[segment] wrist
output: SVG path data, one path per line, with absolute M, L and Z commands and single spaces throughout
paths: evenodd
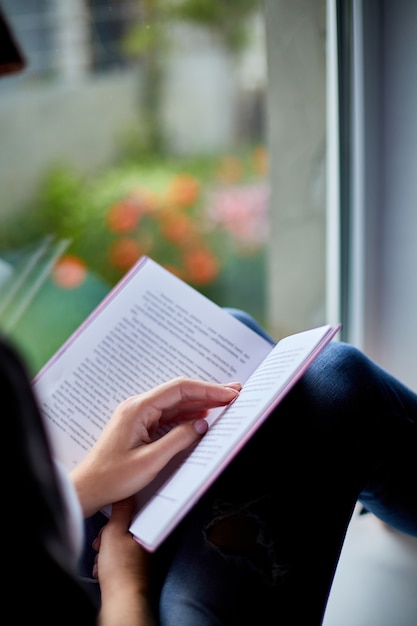
M 85 518 L 89 517 L 98 511 L 102 506 L 99 501 L 96 484 L 96 480 L 90 479 L 90 475 L 94 476 L 94 472 L 89 472 L 80 464 L 70 472 L 70 478 L 74 486 L 82 511 L 84 519 Z
M 101 605 L 99 619 L 100 626 L 136 626 L 139 624 L 144 624 L 151 626 L 155 623 L 152 609 L 148 594 L 140 590 L 134 583 L 121 587 L 114 587 L 111 591 L 105 587 L 101 589 Z

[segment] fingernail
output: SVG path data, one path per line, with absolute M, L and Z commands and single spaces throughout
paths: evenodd
M 238 381 L 229 381 L 228 383 L 224 383 L 224 387 L 225 385 L 226 387 L 240 390 L 242 389 L 242 383 Z
M 208 429 L 208 424 L 206 420 L 205 419 L 201 419 L 194 422 L 194 428 L 197 434 L 202 435 L 206 433 Z

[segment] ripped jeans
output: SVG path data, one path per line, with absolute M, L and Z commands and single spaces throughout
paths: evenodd
M 367 510 L 398 530 L 417 536 L 417 395 L 350 345 L 340 342 L 331 342 L 233 461 L 154 556 L 155 608 L 162 626 L 234 626 L 241 623 L 286 626 L 300 623 L 317 626 L 322 623 L 328 597 L 350 518 L 358 499 Z M 262 334 L 262 330 L 242 312 L 230 311 Z

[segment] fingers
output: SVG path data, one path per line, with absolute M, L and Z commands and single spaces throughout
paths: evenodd
M 208 430 L 209 426 L 206 420 L 202 419 L 195 422 L 187 422 L 177 425 L 168 432 L 145 447 L 137 451 L 137 460 L 138 466 L 143 463 L 145 455 L 146 457 L 146 465 L 149 476 L 155 477 L 177 454 L 187 450 L 197 443 Z
M 204 410 L 228 404 L 237 397 L 241 389 L 241 384 L 237 382 L 233 382 L 226 384 L 219 384 L 185 378 L 176 378 L 165 383 L 147 392 L 147 398 L 157 412 L 162 413 L 165 420 L 169 419 L 180 410 L 184 416 L 188 413 Z
M 117 422 L 119 418 L 141 424 L 151 436 L 160 425 L 169 424 L 173 422 L 194 421 L 205 417 L 210 409 L 225 406 L 234 400 L 241 390 L 241 384 L 236 382 L 225 384 L 221 384 L 180 377 L 166 382 L 148 391 L 131 397 L 119 405 L 117 412 L 119 416 L 112 424 L 111 428 L 117 427 Z
M 168 432 L 151 443 L 147 450 L 147 461 L 148 471 L 155 476 L 176 454 L 185 450 L 197 442 L 208 431 L 208 423 L 200 416 L 207 413 L 208 409 L 227 405 L 239 395 L 241 383 L 231 383 L 226 385 L 201 381 L 185 378 L 176 378 L 153 389 L 147 393 L 146 403 L 150 404 L 152 415 L 152 422 L 162 424 L 177 420 L 181 422 Z M 141 455 L 143 457 L 144 449 L 138 451 L 138 462 Z M 192 421 L 196 416 L 200 417 Z
M 198 441 L 209 428 L 205 418 L 209 410 L 230 404 L 239 394 L 241 387 L 240 383 L 221 384 L 184 378 L 177 378 L 148 391 L 129 398 L 119 404 L 100 436 L 85 457 L 71 472 L 71 477 L 77 490 L 84 516 L 88 517 L 107 504 L 117 501 L 144 488 L 176 454 L 185 450 Z
M 118 545 L 121 539 L 130 536 L 129 529 L 130 524 L 134 510 L 135 500 L 134 496 L 130 496 L 113 504 L 110 517 L 106 525 L 101 528 L 98 537 L 93 541 L 92 546 L 97 553 L 94 560 L 92 575 L 94 579 L 98 579 L 98 566 L 99 554 L 102 547 L 102 541 L 105 534 L 107 538 L 107 544 Z

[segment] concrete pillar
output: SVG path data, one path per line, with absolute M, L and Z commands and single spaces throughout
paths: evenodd
M 267 112 L 271 191 L 271 223 L 268 259 L 268 327 L 276 338 L 325 322 L 326 270 L 326 87 L 326 0 L 266 0 L 265 7 L 268 80 Z

